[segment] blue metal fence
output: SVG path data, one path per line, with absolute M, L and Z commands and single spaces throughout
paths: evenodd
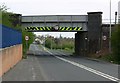
M 3 25 L 0 25 L 0 28 L 2 28 L 2 29 L 0 29 L 0 30 L 2 30 L 2 44 L 0 48 L 10 47 L 10 46 L 17 45 L 17 44 L 21 44 L 22 43 L 22 33 L 18 31 Z M 0 34 L 1 35 L 1 33 Z M 1 27 L 2 26 L 2 27 Z M 1 31 L 0 31 L 1 32 Z
M 2 46 L 2 25 L 0 25 L 0 49 Z

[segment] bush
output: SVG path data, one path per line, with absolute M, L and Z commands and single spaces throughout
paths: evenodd
M 27 50 L 28 50 L 31 43 L 33 43 L 35 35 L 31 32 L 28 32 L 24 30 L 22 30 L 22 38 L 23 50 L 23 54 L 26 54 Z M 28 48 L 26 45 L 26 42 L 25 37 L 26 35 L 29 36 L 29 39 L 27 43 L 28 44 Z
M 111 40 L 113 55 L 112 53 L 113 57 L 113 60 L 119 63 L 120 65 L 120 36 L 119 38 L 120 34 L 120 24 L 116 26 L 115 29 L 115 30 L 112 34 Z

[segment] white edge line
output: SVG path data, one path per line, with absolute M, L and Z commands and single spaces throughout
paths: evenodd
M 69 63 L 73 65 L 81 68 L 91 72 L 98 75 L 113 81 L 119 82 L 120 80 L 120 79 L 114 77 L 109 75 L 96 70 L 88 67 L 81 64 L 75 63 L 77 62 L 70 61 L 66 59 L 56 56 L 55 57 L 61 60 Z
M 120 83 L 120 79 L 117 78 L 107 74 L 101 72 L 97 70 L 91 68 L 83 65 L 69 60 L 56 56 L 55 57 L 61 60 L 69 63 L 73 65 L 86 70 L 93 73 L 108 79 L 112 81 L 114 81 Z M 46 49 L 45 49 L 48 53 L 53 54 L 51 52 Z

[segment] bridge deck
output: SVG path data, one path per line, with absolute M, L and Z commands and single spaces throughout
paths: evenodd
M 87 15 L 44 15 L 40 16 L 22 16 L 22 26 L 25 27 L 26 30 L 31 31 L 56 31 L 54 30 L 63 31 L 71 31 L 69 32 L 76 31 L 87 31 L 87 27 L 88 17 Z

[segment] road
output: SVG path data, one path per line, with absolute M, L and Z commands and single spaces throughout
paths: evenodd
M 29 54 L 27 59 L 24 59 L 19 62 L 16 66 L 6 73 L 3 77 L 3 81 L 113 81 L 118 82 L 118 65 L 113 64 L 101 61 L 97 61 L 93 60 L 83 57 L 73 57 L 69 56 L 72 54 L 59 51 L 53 50 L 49 50 L 41 46 L 35 44 L 31 44 Z

